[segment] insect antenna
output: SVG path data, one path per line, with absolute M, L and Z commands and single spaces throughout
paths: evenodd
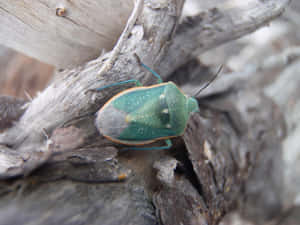
M 214 76 L 212 78 L 208 83 L 201 88 L 199 89 L 201 90 L 197 91 L 195 95 L 192 96 L 197 97 L 197 95 L 198 95 L 205 89 L 215 80 L 216 80 L 216 79 L 222 70 L 223 69 L 223 65 L 221 65 Z
M 134 52 L 134 56 L 139 64 L 145 68 L 149 71 L 158 79 L 158 83 L 162 83 L 162 80 L 159 74 L 158 74 L 149 67 L 142 62 L 139 56 L 135 53 Z

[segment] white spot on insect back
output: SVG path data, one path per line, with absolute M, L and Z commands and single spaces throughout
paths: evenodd
M 161 99 L 165 98 L 165 96 L 166 95 L 162 94 L 158 97 Z
M 168 114 L 169 112 L 167 108 L 166 108 L 162 110 L 162 113 Z
M 166 124 L 166 128 L 171 128 L 171 124 Z
M 142 134 L 143 136 L 144 130 L 143 128 L 139 128 L 138 131 L 138 132 L 141 136 Z

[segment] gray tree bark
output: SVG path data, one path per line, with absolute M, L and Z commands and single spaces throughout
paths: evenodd
M 273 190 L 270 199 L 279 192 L 281 178 L 281 143 L 285 133 L 284 118 L 272 100 L 264 94 L 262 89 L 250 90 L 243 84 L 252 76 L 244 76 L 242 82 L 239 74 L 222 75 L 221 79 L 201 93 L 203 98 L 198 100 L 202 111 L 193 115 L 190 119 L 183 139 L 178 138 L 172 151 L 146 152 L 122 151 L 122 146 L 117 146 L 100 136 L 94 126 L 94 114 L 109 98 L 125 87 L 118 87 L 98 93 L 87 92 L 88 90 L 122 80 L 137 79 L 146 85 L 154 81 L 151 75 L 140 66 L 135 57 L 136 53 L 145 64 L 162 74 L 165 80 L 170 79 L 181 80 L 183 75 L 177 71 L 187 71 L 191 74 L 198 74 L 202 67 L 192 59 L 200 53 L 247 34 L 267 24 L 282 13 L 289 0 L 252 1 L 243 9 L 221 5 L 190 18 L 179 20 L 184 2 L 180 0 L 146 1 L 138 0 L 118 41 L 111 52 L 105 53 L 94 60 L 80 66 L 57 73 L 53 82 L 41 94 L 25 105 L 26 111 L 12 127 L 2 126 L 3 131 L 0 136 L 0 177 L 4 180 L 1 184 L 0 224 L 192 224 L 218 224 L 224 215 L 239 204 L 248 192 L 247 187 L 263 179 L 259 174 L 265 169 L 278 171 L 276 178 L 271 176 L 264 182 Z M 276 206 L 269 216 L 281 210 L 279 200 L 271 203 Z M 187 75 L 185 81 L 188 86 L 194 82 Z M 16 120 L 7 116 L 3 120 Z M 15 104 L 17 112 L 20 105 Z

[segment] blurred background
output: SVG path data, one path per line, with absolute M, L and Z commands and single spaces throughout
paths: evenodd
M 294 0 L 282 16 L 272 22 L 269 26 L 262 28 L 247 36 L 209 51 L 198 57 L 202 64 L 217 66 L 223 64 L 232 71 L 237 71 L 241 72 L 253 67 L 259 67 L 261 68 L 253 80 L 257 84 L 277 103 L 279 104 L 287 122 L 287 130 L 288 134 L 284 142 L 283 153 L 284 163 L 283 167 L 285 178 L 283 197 L 284 211 L 280 221 L 277 220 L 276 224 L 286 224 L 284 225 L 300 224 L 300 111 L 300 1 Z M 39 61 L 2 45 L 0 45 L 0 94 L 13 96 L 29 100 L 37 95 L 38 92 L 43 90 L 51 80 L 55 70 L 54 66 Z M 220 1 L 216 0 L 203 4 L 199 1 L 194 1 L 190 0 L 185 4 L 184 11 L 184 16 L 189 15 L 195 15 L 200 11 L 218 4 Z M 224 219 L 223 224 L 255 224 L 242 218 L 237 213 L 232 213 Z M 281 65 L 268 67 L 263 63 L 272 61 L 275 62 L 286 62 Z M 288 101 L 281 102 L 281 92 L 288 92 Z M 276 91 L 268 89 L 268 85 L 272 82 L 278 83 Z M 292 63 L 287 63 L 291 58 L 296 59 Z M 290 88 L 290 85 L 295 85 L 299 88 L 294 88 Z M 269 222 L 266 224 L 275 224 Z

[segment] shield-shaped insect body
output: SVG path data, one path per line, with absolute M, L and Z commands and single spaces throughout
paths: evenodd
M 198 103 L 195 98 L 186 96 L 173 82 L 168 82 L 144 87 L 135 87 L 123 91 L 113 97 L 98 111 L 95 123 L 99 132 L 107 138 L 115 142 L 127 145 L 144 145 L 162 139 L 179 136 L 183 134 L 191 112 L 199 111 Z

